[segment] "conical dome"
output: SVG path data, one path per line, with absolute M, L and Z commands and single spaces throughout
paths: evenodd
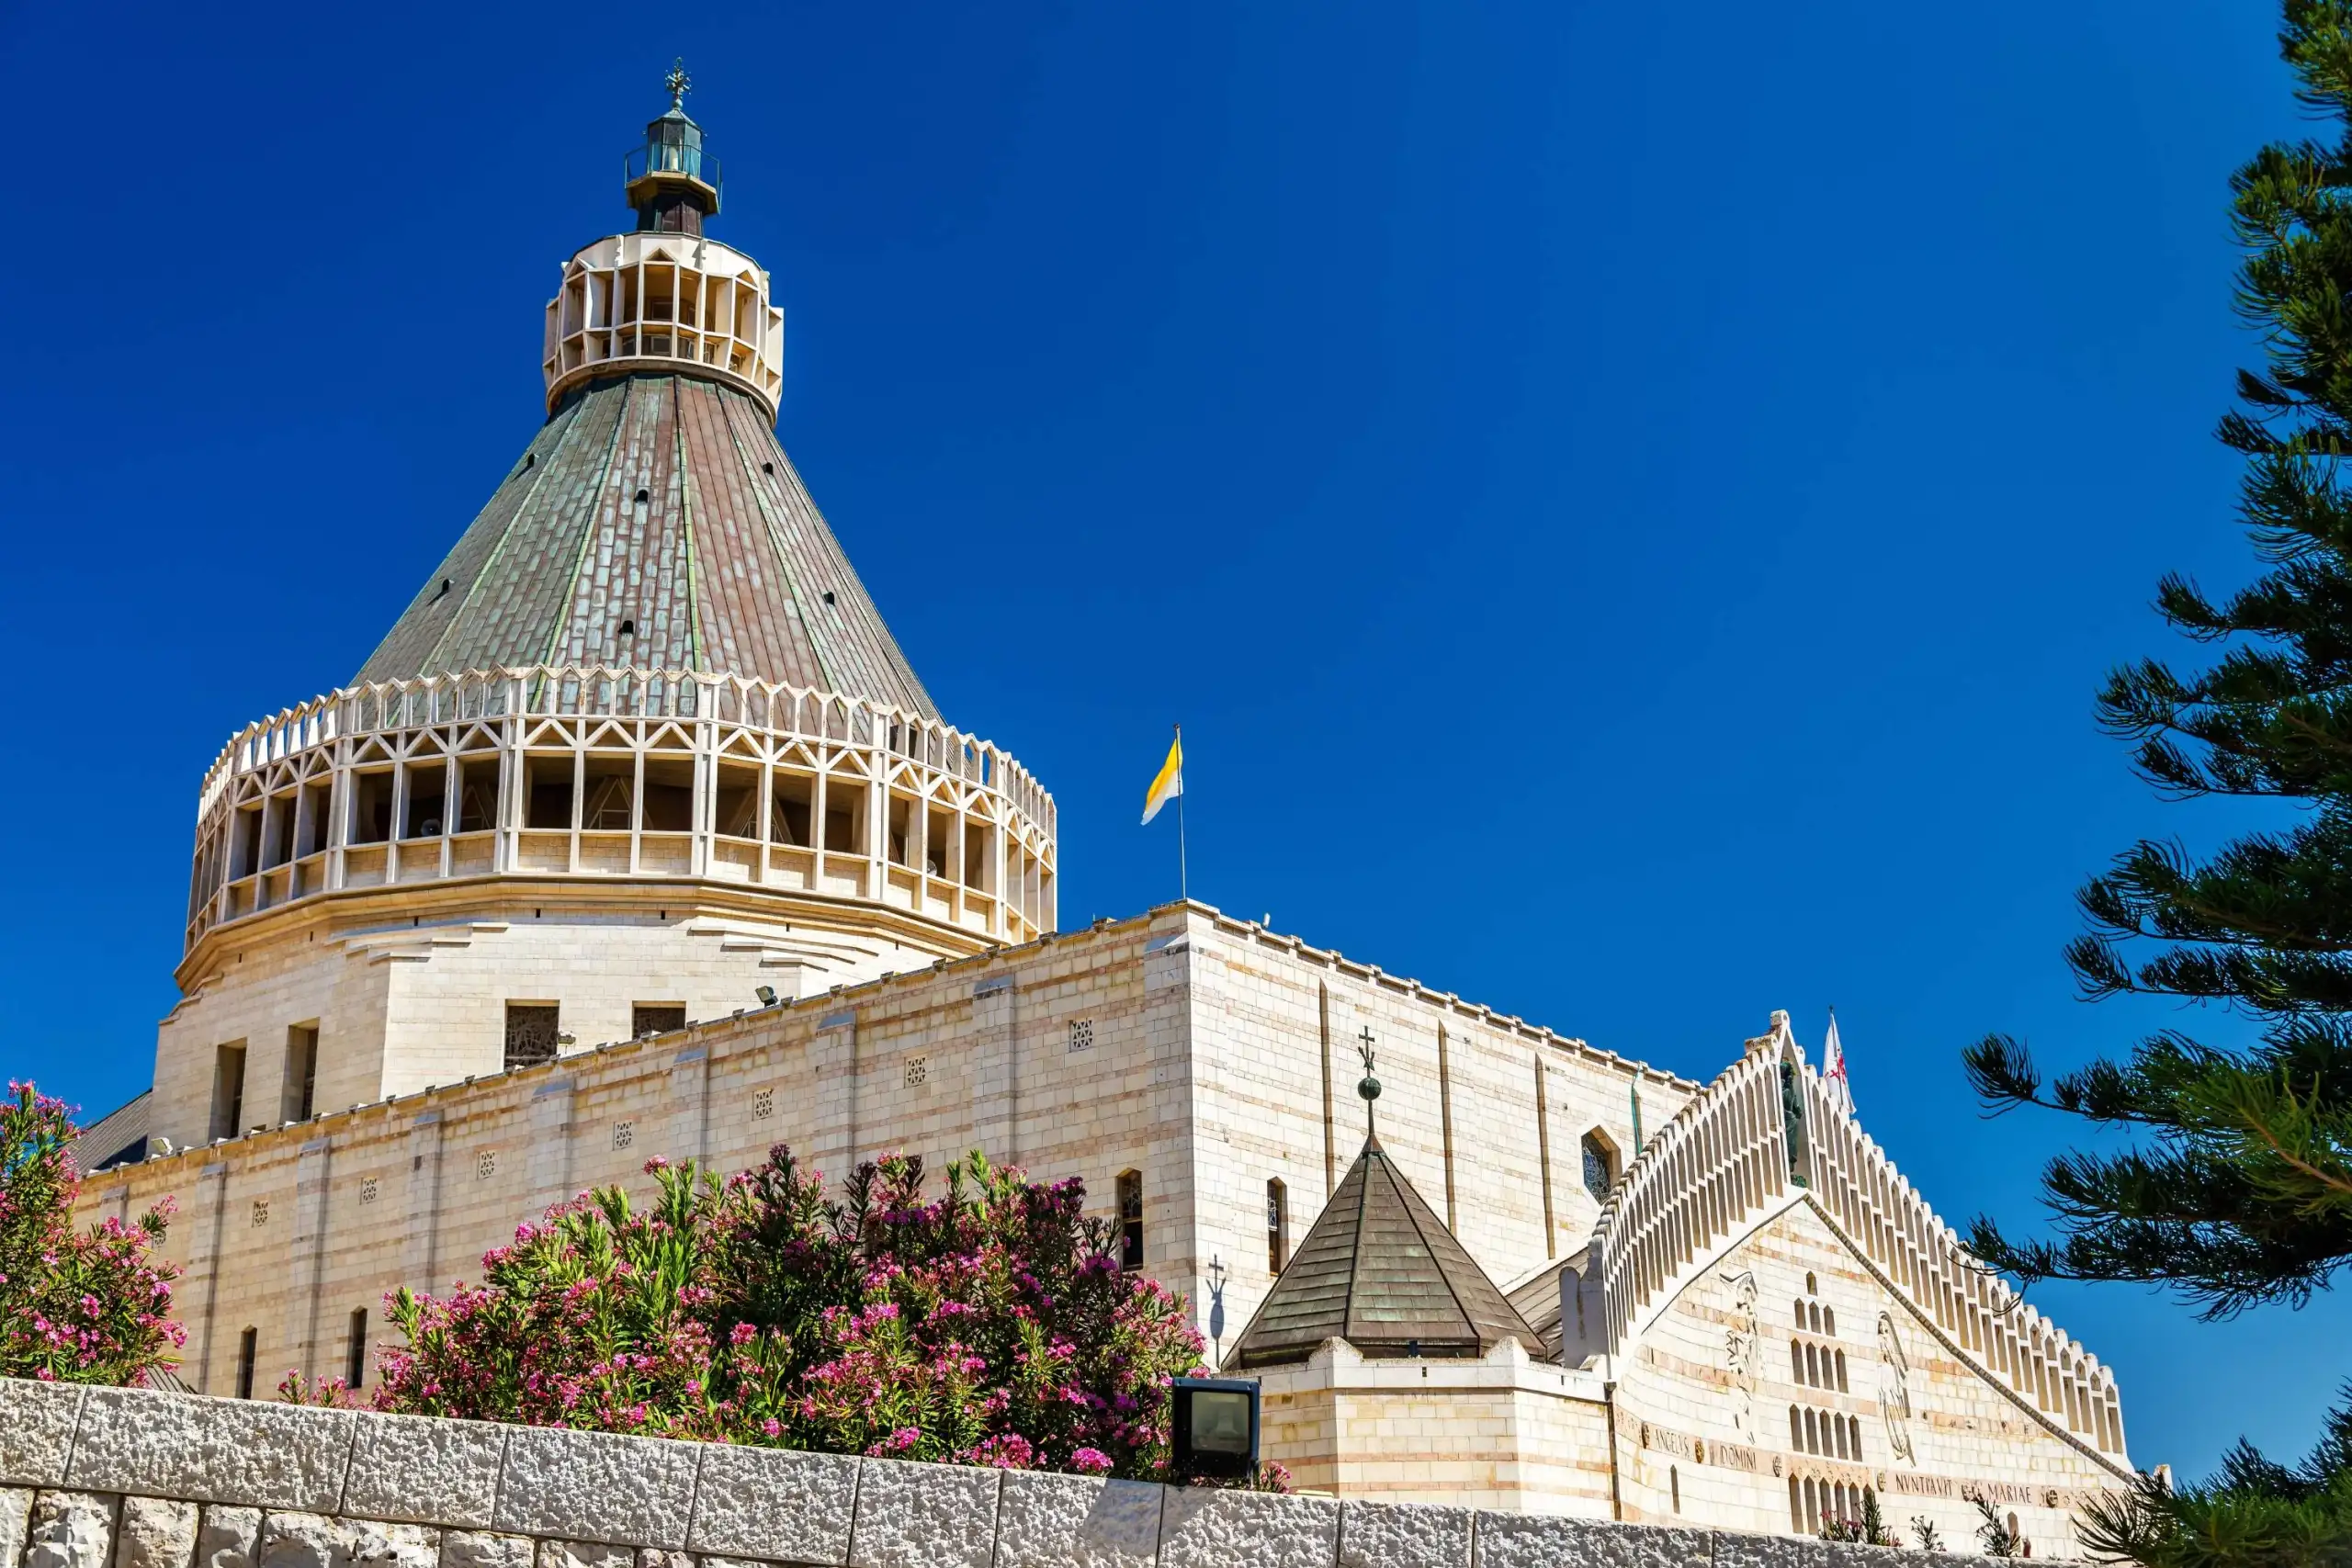
M 938 714 L 774 434 L 765 410 L 746 391 L 688 373 L 637 371 L 589 382 L 569 394 L 356 677 L 361 682 L 545 663 L 729 673 L 859 698 L 934 719 Z

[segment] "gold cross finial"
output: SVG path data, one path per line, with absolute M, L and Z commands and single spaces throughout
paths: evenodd
M 673 109 L 683 109 L 683 98 L 691 88 L 691 79 L 684 65 L 682 57 L 678 57 L 665 77 L 664 88 L 673 96 Z

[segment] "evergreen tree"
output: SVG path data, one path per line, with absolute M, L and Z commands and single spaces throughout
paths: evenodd
M 2188 674 L 2153 660 L 2116 671 L 2098 700 L 2102 725 L 2132 741 L 2136 771 L 2171 798 L 2234 797 L 2285 804 L 2277 827 L 2246 834 L 2201 859 L 2171 843 L 2142 841 L 2077 895 L 2090 927 L 2065 953 L 2086 996 L 2162 995 L 2233 1008 L 2262 1021 L 2256 1043 L 2231 1049 L 2171 1030 L 2143 1040 L 2127 1062 L 2101 1060 L 2045 1084 L 2020 1043 L 1994 1034 L 1965 1053 L 1971 1082 L 1993 1111 L 2036 1103 L 2137 1134 L 2136 1146 L 2113 1156 L 2075 1150 L 2050 1162 L 2042 1178 L 2056 1239 L 2013 1240 L 1979 1217 L 1969 1240 L 1979 1258 L 2027 1282 L 2045 1278 L 2161 1283 L 2222 1318 L 2267 1302 L 2301 1305 L 2352 1256 L 2352 496 L 2344 468 L 2352 443 L 2352 0 L 2285 0 L 2280 45 L 2301 100 L 2327 135 L 2266 147 L 2233 176 L 2233 224 L 2244 249 L 2236 306 L 2263 342 L 2265 368 L 2242 372 L 2218 438 L 2245 458 L 2240 508 L 2262 570 L 2250 586 L 2218 600 L 2177 574 L 2162 581 L 2156 607 L 2176 630 L 2219 651 Z M 2346 1387 L 2318 1447 L 2300 1467 L 2277 1464 L 2241 1441 L 2211 1482 L 2174 1491 L 2154 1476 L 2089 1509 L 2081 1541 L 2093 1558 L 2172 1568 L 2338 1568 L 2352 1561 L 2352 1387 Z M 1986 1506 L 1980 1541 L 1995 1556 L 2016 1551 L 2004 1520 Z
M 2065 953 L 2086 996 L 2159 995 L 2228 1005 L 2263 1021 L 2257 1044 L 2230 1049 L 2168 1030 L 2143 1041 L 2127 1061 L 2100 1060 L 2045 1084 L 2020 1043 L 1994 1034 L 1965 1053 L 1971 1083 L 1995 1110 L 2036 1103 L 2140 1134 L 2121 1154 L 2068 1153 L 2049 1163 L 2042 1185 L 2058 1226 L 2055 1240 L 2013 1240 L 1980 1217 L 1970 1245 L 1987 1262 L 2019 1278 L 2149 1281 L 2172 1287 L 2216 1318 L 2269 1301 L 2301 1304 L 2352 1255 L 2352 493 L 2344 467 L 2352 442 L 2352 0 L 2285 0 L 2281 48 L 2302 103 L 2326 136 L 2266 147 L 2233 176 L 2233 225 L 2245 253 L 2237 276 L 2237 309 L 2261 337 L 2266 367 L 2237 375 L 2237 406 L 2220 422 L 2219 439 L 2245 457 L 2240 508 L 2263 570 L 2248 587 L 2218 598 L 2177 574 L 2161 581 L 2156 608 L 2177 631 L 2218 652 L 2191 672 L 2152 659 L 2114 671 L 2098 701 L 2102 726 L 2132 741 L 2135 770 L 2168 797 L 2245 797 L 2289 805 L 2276 828 L 2247 833 L 2202 859 L 2170 842 L 2141 841 L 2077 895 L 2090 927 Z

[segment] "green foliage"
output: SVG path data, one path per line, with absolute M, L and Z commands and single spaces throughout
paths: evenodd
M 1980 1495 L 1972 1499 L 1980 1516 L 1980 1521 L 1976 1532 L 1980 1549 L 1984 1556 L 2000 1558 L 2022 1557 L 2024 1545 L 2020 1536 L 2013 1530 L 1990 1500 Z
M 1886 1526 L 1874 1489 L 1863 1488 L 1860 1494 L 1860 1511 L 1858 1517 L 1838 1517 L 1825 1514 L 1817 1532 L 1821 1539 L 1835 1541 L 1889 1547 L 1898 1546 L 1902 1543 Z
M 67 1150 L 76 1133 L 62 1102 L 39 1093 L 30 1083 L 12 1083 L 0 1106 L 0 1377 L 135 1386 L 173 1364 L 185 1334 L 169 1317 L 175 1269 L 152 1257 L 169 1213 L 168 1201 L 126 1225 L 111 1217 L 85 1233 L 74 1230 L 72 1211 L 82 1180 Z
M 1169 1381 L 1199 1367 L 1202 1346 L 1175 1294 L 1118 1266 L 1114 1226 L 1085 1213 L 1080 1183 L 1034 1183 L 976 1155 L 948 1166 L 939 1195 L 928 1197 L 922 1162 L 897 1156 L 860 1167 L 832 1197 L 779 1145 L 763 1164 L 722 1182 L 693 1167 L 651 1163 L 657 1191 L 641 1208 L 619 1187 L 582 1194 L 485 1257 L 483 1281 L 435 1298 L 397 1292 L 390 1314 L 407 1343 L 383 1354 L 373 1403 L 384 1410 L 805 1449 L 1135 1477 L 1162 1474 L 1168 1460 Z M 292 1401 L 349 1401 L 334 1383 L 307 1389 L 294 1378 L 280 1392 Z
M 2352 437 L 2352 0 L 2286 0 L 2281 44 L 2302 105 L 2328 126 L 2329 137 L 2267 146 L 2232 178 L 2233 229 L 2245 252 L 2237 277 L 2237 309 L 2263 341 L 2264 368 L 2243 371 L 2218 437 L 2245 458 L 2240 509 L 2262 571 L 2248 587 L 2217 597 L 2176 574 L 2159 584 L 2157 610 L 2178 632 L 2218 651 L 2205 667 L 2186 673 L 2152 659 L 2115 671 L 2098 702 L 2102 725 L 2132 742 L 2134 768 L 2166 796 L 2266 799 L 2294 810 L 2281 827 L 2245 834 L 2201 860 L 2174 843 L 2139 842 L 2078 894 L 2089 927 L 2065 954 L 2086 998 L 2154 994 L 2235 1008 L 2264 1021 L 2257 1043 L 2229 1049 L 2168 1031 L 2144 1041 L 2125 1062 L 2099 1060 L 2045 1085 L 2023 1044 L 1994 1034 L 1965 1054 L 1971 1083 L 1995 1111 L 2036 1103 L 2137 1135 L 2121 1153 L 2069 1152 L 2049 1163 L 2042 1185 L 2058 1230 L 2054 1240 L 2014 1239 L 1980 1217 L 1970 1245 L 1987 1263 L 2019 1277 L 2158 1282 L 2221 1317 L 2268 1301 L 2301 1304 L 2352 1255 L 2352 498 L 2341 471 Z
M 2089 1506 L 2080 1537 L 2086 1552 L 2098 1561 L 2142 1562 L 2154 1568 L 2338 1568 L 2352 1558 L 2352 1387 L 2346 1388 L 2342 1402 L 2329 1414 L 2321 1440 L 2301 1465 L 2288 1466 L 2267 1459 L 2242 1439 L 2226 1454 L 2220 1473 L 2205 1484 L 2172 1490 L 2155 1477 L 2143 1477 L 2133 1490 Z
M 1939 1527 L 1931 1519 L 1924 1516 L 1915 1516 L 1912 1520 L 1913 1530 L 1920 1551 L 1939 1552 L 1944 1550 Z

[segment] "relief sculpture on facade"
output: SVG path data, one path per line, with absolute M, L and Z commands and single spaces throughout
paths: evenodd
M 1732 1291 L 1731 1325 L 1726 1334 L 1724 1359 L 1735 1395 L 1734 1422 L 1738 1429 L 1751 1438 L 1755 1437 L 1754 1404 L 1759 1374 L 1760 1327 L 1758 1312 L 1758 1285 L 1753 1269 L 1724 1274 Z
M 1915 1466 L 1918 1463 L 1908 1433 L 1908 1422 L 1912 1413 L 1907 1384 L 1909 1368 L 1891 1313 L 1882 1310 L 1878 1321 L 1880 1360 L 1878 1395 L 1891 1449 L 1897 1458 Z

